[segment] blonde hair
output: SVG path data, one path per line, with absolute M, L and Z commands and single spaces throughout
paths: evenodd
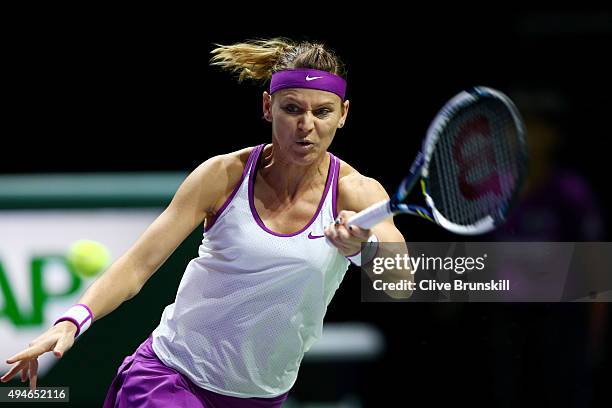
M 216 48 L 211 51 L 211 64 L 238 74 L 238 82 L 249 79 L 266 81 L 270 79 L 273 73 L 286 69 L 299 68 L 310 68 L 329 72 L 344 77 L 346 73 L 344 65 L 332 50 L 328 49 L 324 44 L 306 41 L 297 42 L 281 37 L 276 38 L 251 40 L 230 45 L 215 44 Z

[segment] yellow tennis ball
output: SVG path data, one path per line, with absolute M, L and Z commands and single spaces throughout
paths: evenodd
M 107 248 L 102 244 L 98 242 L 90 240 L 79 240 L 72 244 L 67 255 L 67 260 L 73 272 L 77 275 L 83 277 L 91 277 L 96 275 L 108 266 L 111 260 L 111 255 Z

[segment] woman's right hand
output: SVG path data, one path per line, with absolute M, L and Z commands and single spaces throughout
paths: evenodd
M 76 325 L 69 321 L 62 321 L 51 328 L 30 343 L 28 348 L 25 349 L 6 360 L 7 364 L 11 364 L 16 363 L 0 380 L 6 382 L 13 378 L 20 370 L 22 382 L 25 382 L 29 376 L 31 389 L 36 390 L 38 367 L 38 362 L 37 358 L 44 353 L 52 351 L 57 358 L 62 357 L 66 351 L 70 349 L 74 343 L 74 337 L 77 329 Z

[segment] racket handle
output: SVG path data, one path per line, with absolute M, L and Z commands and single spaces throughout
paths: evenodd
M 365 229 L 369 229 L 385 219 L 393 215 L 393 213 L 390 208 L 390 200 L 385 200 L 374 204 L 350 218 L 347 222 L 347 226 L 356 225 L 361 228 Z

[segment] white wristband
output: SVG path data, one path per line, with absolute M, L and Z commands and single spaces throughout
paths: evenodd
M 60 322 L 65 321 L 69 321 L 73 323 L 77 326 L 77 330 L 75 334 L 75 338 L 84 333 L 91 325 L 94 317 L 92 312 L 90 308 L 83 304 L 77 304 L 69 308 L 67 312 L 62 315 L 55 321 L 54 326 Z
M 370 262 L 374 257 L 377 251 L 377 247 L 378 247 L 377 243 L 379 242 L 377 237 L 374 233 L 368 238 L 367 243 L 372 243 L 375 245 L 366 245 L 365 249 L 366 249 L 365 253 L 362 258 L 362 252 L 361 250 L 354 255 L 346 256 L 348 260 L 358 266 L 362 266 L 362 260 L 366 263 Z

